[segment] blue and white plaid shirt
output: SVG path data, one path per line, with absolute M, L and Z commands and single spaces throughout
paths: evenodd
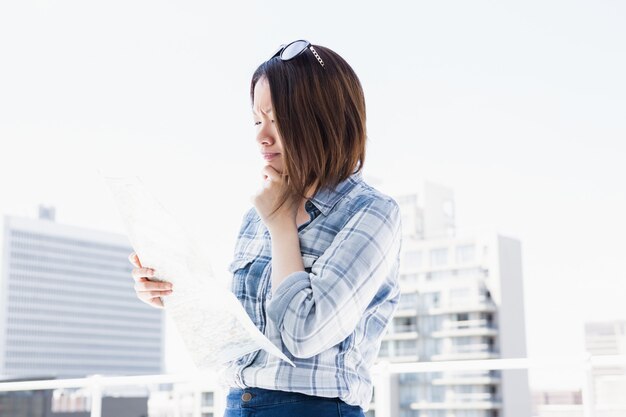
M 294 362 L 296 368 L 260 349 L 228 363 L 222 376 L 226 385 L 239 388 L 254 387 L 295 392 L 324 397 L 338 397 L 348 404 L 361 406 L 367 412 L 372 398 L 371 368 L 377 356 L 382 338 L 396 308 L 400 296 L 398 280 L 401 228 L 399 207 L 396 201 L 365 183 L 360 173 L 355 173 L 332 190 L 321 190 L 304 205 L 313 219 L 297 228 L 305 270 L 292 273 L 273 292 L 271 288 L 271 244 L 269 232 L 253 207 L 245 214 L 235 249 L 235 257 L 228 270 L 233 274 L 232 289 L 257 327 Z

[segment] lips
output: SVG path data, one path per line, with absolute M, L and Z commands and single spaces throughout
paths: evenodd
M 265 160 L 269 161 L 280 155 L 279 153 L 263 153 L 262 155 Z

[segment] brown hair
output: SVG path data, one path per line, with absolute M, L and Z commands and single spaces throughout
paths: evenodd
M 365 157 L 366 131 L 366 112 L 364 96 L 361 84 L 356 74 L 347 62 L 335 52 L 323 46 L 312 45 L 325 63 L 323 68 L 309 49 L 288 62 L 275 57 L 261 64 L 253 74 L 250 90 L 250 96 L 253 103 L 255 85 L 264 76 L 269 85 L 275 122 L 284 148 L 283 158 L 286 180 L 272 214 L 291 198 L 305 198 L 306 190 L 318 181 L 314 193 L 323 188 L 332 188 L 353 174 L 362 170 Z

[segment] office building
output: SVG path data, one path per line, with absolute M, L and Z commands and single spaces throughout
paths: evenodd
M 113 375 L 156 374 L 163 372 L 164 326 L 163 311 L 152 308 L 136 298 L 131 275 L 132 266 L 127 259 L 132 250 L 126 238 L 121 235 L 59 224 L 54 221 L 54 210 L 41 206 L 39 219 L 4 216 L 2 223 L 0 242 L 0 375 L 11 378 L 44 375 L 58 377 L 78 377 L 93 374 Z

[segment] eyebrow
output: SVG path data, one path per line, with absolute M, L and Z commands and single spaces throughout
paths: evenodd
M 265 109 L 265 113 L 269 113 L 268 114 L 272 113 L 272 109 L 270 108 L 266 110 Z M 253 108 L 252 110 L 253 114 L 257 114 L 256 110 Z

